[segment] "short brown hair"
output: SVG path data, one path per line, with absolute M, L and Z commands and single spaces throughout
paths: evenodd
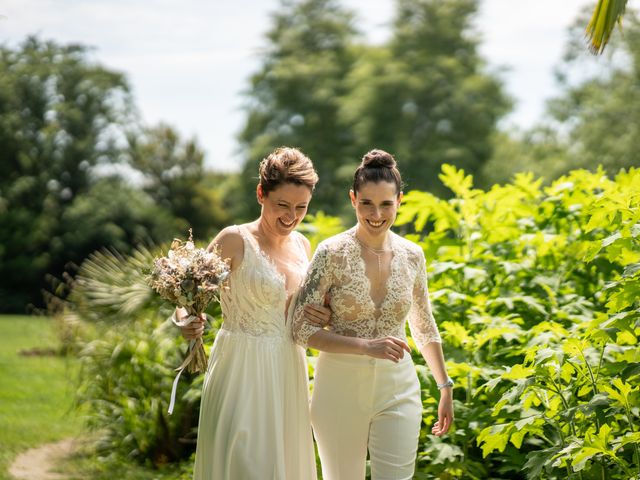
M 395 184 L 397 196 L 401 193 L 403 184 L 394 156 L 384 150 L 374 149 L 365 154 L 360 164 L 354 174 L 353 184 L 352 188 L 355 194 L 363 184 L 369 182 L 377 183 L 383 181 Z
M 290 147 L 280 147 L 275 150 L 269 155 L 261 161 L 259 168 L 259 183 L 265 195 L 282 185 L 289 183 L 307 186 L 312 192 L 319 178 L 310 159 L 303 153 L 299 149 Z

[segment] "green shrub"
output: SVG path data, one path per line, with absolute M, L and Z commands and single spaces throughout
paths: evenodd
M 428 259 L 431 297 L 443 336 L 450 374 L 458 382 L 455 391 L 456 423 L 448 439 L 440 440 L 428 434 L 436 412 L 436 394 L 431 380 L 422 375 L 425 390 L 425 423 L 420 444 L 419 468 L 422 472 L 441 478 L 582 478 L 628 479 L 640 474 L 638 421 L 640 414 L 640 351 L 637 344 L 640 331 L 640 236 L 640 194 L 631 185 L 640 185 L 640 170 L 633 169 L 610 180 L 601 172 L 574 171 L 545 188 L 530 175 L 517 175 L 512 185 L 496 186 L 487 192 L 473 189 L 471 177 L 446 165 L 440 177 L 456 196 L 446 202 L 421 191 L 407 194 L 396 225 L 415 231 L 407 235 L 422 244 Z
M 175 367 L 181 363 L 187 344 L 170 321 L 171 307 L 163 303 L 147 286 L 147 275 L 155 254 L 144 248 L 138 248 L 132 256 L 124 257 L 109 251 L 95 253 L 83 263 L 73 283 L 62 318 L 63 323 L 83 326 L 74 330 L 79 332 L 76 342 L 81 365 L 80 383 L 77 396 L 77 404 L 86 415 L 86 423 L 96 434 L 97 455 L 115 460 L 124 457 L 154 466 L 189 458 L 195 448 L 202 376 L 191 376 L 184 372 L 179 384 L 177 402 L 173 415 L 168 415 L 167 411 Z M 208 332 L 207 344 L 211 338 L 214 332 Z

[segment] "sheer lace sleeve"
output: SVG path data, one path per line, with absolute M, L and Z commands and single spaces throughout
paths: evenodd
M 425 259 L 421 250 L 416 256 L 416 267 L 417 273 L 415 279 L 413 290 L 413 300 L 411 309 L 409 315 L 409 325 L 412 337 L 420 351 L 422 351 L 423 346 L 431 342 L 441 343 L 441 339 L 432 311 L 428 293 Z
M 320 243 L 312 259 L 304 281 L 297 299 L 293 316 L 293 325 L 292 332 L 294 341 L 302 346 L 306 347 L 309 337 L 322 328 L 310 324 L 305 321 L 304 314 L 304 309 L 305 305 L 310 304 L 322 305 L 324 302 L 324 298 L 331 285 L 332 281 L 331 266 L 329 260 L 329 251 Z

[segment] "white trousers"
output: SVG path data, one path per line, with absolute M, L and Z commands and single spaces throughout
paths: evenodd
M 322 465 L 323 480 L 357 480 L 365 478 L 367 449 L 369 453 L 372 480 L 410 480 L 413 476 L 422 415 L 422 409 L 419 382 L 410 355 L 406 354 L 399 363 L 360 355 L 336 354 L 322 352 L 317 361 L 311 407 L 311 419 Z

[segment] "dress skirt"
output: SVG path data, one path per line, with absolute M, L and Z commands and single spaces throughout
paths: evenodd
M 316 480 L 316 469 L 308 407 L 308 390 L 306 360 L 303 349 L 284 336 L 253 336 L 242 332 L 233 332 L 223 329 L 217 334 L 205 378 L 202 394 L 194 476 L 195 480 Z

